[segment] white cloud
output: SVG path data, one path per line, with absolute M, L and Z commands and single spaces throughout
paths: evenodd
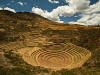
M 80 23 L 72 21 L 67 23 L 72 24 L 77 24 L 84 25 L 84 23 Z M 85 25 L 86 25 L 86 24 L 85 23 Z
M 71 21 L 73 22 L 68 22 L 71 23 L 79 24 L 86 25 L 95 25 L 100 24 L 100 0 L 96 3 L 92 5 L 88 5 L 90 4 L 90 0 L 67 0 L 65 1 L 69 4 L 64 6 L 59 6 L 51 11 L 52 12 L 45 11 L 47 10 L 42 10 L 41 8 L 35 7 L 32 8 L 32 12 L 35 13 L 39 14 L 40 15 L 53 21 L 59 22 L 63 22 L 60 20 L 60 16 L 68 16 L 68 17 L 72 16 L 77 13 L 79 12 L 81 13 L 77 16 L 73 16 L 76 17 L 80 16 L 80 20 L 79 18 L 76 22 Z
M 77 24 L 88 25 L 100 25 L 100 14 L 94 14 L 92 15 L 84 15 L 78 20 L 76 21 L 78 22 L 68 22 L 71 23 Z
M 81 17 L 78 21 L 77 19 L 77 23 L 80 23 L 81 25 L 81 23 L 85 25 L 98 25 L 99 24 L 100 26 L 100 0 L 95 4 L 91 5 L 90 4 L 90 8 L 86 10 L 81 14 Z
M 68 16 L 68 17 L 72 16 L 78 12 L 82 12 L 82 11 L 87 9 L 88 7 L 89 9 L 89 5 L 90 1 L 88 0 L 89 1 L 85 0 L 67 0 L 65 1 L 69 4 L 64 6 L 59 6 L 51 11 L 51 12 L 46 11 L 39 8 L 35 7 L 32 8 L 32 12 L 36 13 L 40 15 L 53 21 L 55 21 L 59 22 L 60 20 L 60 16 L 66 16 L 64 17 Z M 53 0 L 48 0 L 49 2 L 54 3 L 59 3 L 59 1 Z
M 24 4 L 27 5 L 26 1 Z
M 39 14 L 39 15 L 43 15 L 44 13 L 44 12 L 41 8 L 37 8 L 33 7 L 32 10 L 32 12 Z
M 2 10 L 4 9 L 0 7 L 0 10 Z
M 91 7 L 89 9 L 85 11 L 88 15 L 89 14 L 100 12 L 100 0 L 95 4 L 89 6 Z
M 51 3 L 56 3 L 56 4 L 60 2 L 56 0 L 47 0 Z
M 11 11 L 15 13 L 16 11 L 14 9 L 7 7 L 5 7 L 4 10 L 7 10 Z
M 40 8 L 33 7 L 32 10 L 32 12 L 40 15 L 44 17 L 49 19 L 50 20 L 58 22 L 62 22 L 60 20 L 60 16 L 71 16 L 75 14 L 77 12 L 75 11 L 70 7 L 68 6 L 60 6 L 58 7 L 55 9 L 54 9 L 50 12 L 49 12 L 45 10 L 43 10 Z
M 86 14 L 82 14 L 82 15 L 81 19 L 77 20 L 78 23 L 84 23 L 86 25 L 96 25 L 100 24 L 100 14 L 96 13 L 92 14 L 93 15 L 89 14 L 88 15 Z
M 77 17 L 79 16 L 75 16 L 73 17 Z
M 56 12 L 49 12 L 45 10 L 43 10 L 40 8 L 33 7 L 32 10 L 32 12 L 40 15 L 53 21 L 60 21 L 59 18 L 58 13 Z
M 76 12 L 72 7 L 65 5 L 67 6 L 60 6 L 55 9 L 56 13 L 57 11 L 59 15 L 62 16 L 73 16 Z
M 10 1 L 13 2 L 15 1 Z
M 14 2 L 13 0 L 11 1 Z
M 69 6 L 74 8 L 74 9 L 78 11 L 82 11 L 89 8 L 90 0 L 66 0 L 67 3 L 69 3 Z
M 23 3 L 22 2 L 18 2 L 18 4 L 21 4 L 19 5 L 23 6 Z

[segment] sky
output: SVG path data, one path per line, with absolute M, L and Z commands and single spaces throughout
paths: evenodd
M 72 23 L 76 24 L 89 25 L 100 25 L 100 0 L 0 0 L 0 10 L 8 10 L 14 12 L 14 13 L 19 12 L 29 12 L 38 14 L 44 17 L 49 19 L 50 20 L 57 22 L 64 23 Z

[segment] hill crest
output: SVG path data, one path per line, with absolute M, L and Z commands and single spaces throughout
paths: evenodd
M 24 23 L 28 25 L 29 26 L 33 26 L 33 25 L 41 27 L 43 30 L 50 28 L 56 30 L 75 30 L 90 29 L 95 29 L 100 27 L 98 26 L 99 27 L 95 26 L 88 26 L 76 24 L 67 24 L 55 22 L 52 21 L 37 14 L 28 12 L 18 12 L 14 13 L 10 11 L 6 10 L 0 10 L 0 15 L 1 19 L 0 20 L 0 24 L 6 24 L 11 25 L 13 22 L 13 24 L 18 23 L 16 24 Z

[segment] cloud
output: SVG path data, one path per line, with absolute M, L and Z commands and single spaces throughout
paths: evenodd
M 77 24 L 84 25 L 84 23 L 80 23 L 72 21 L 67 23 L 70 24 Z
M 4 10 L 7 10 L 11 11 L 15 13 L 16 11 L 14 9 L 7 7 L 5 7 Z
M 59 12 L 57 13 L 61 16 L 73 16 L 76 12 L 72 7 L 65 5 L 67 6 L 60 6 L 53 10 L 52 12 Z
M 42 10 L 41 8 L 35 7 L 32 8 L 32 12 L 40 15 L 44 17 L 49 19 L 50 20 L 58 22 L 63 22 L 60 20 L 60 16 L 71 17 L 72 16 L 76 17 L 80 16 L 80 20 L 79 18 L 76 22 L 71 21 L 73 22 L 68 22 L 71 23 L 79 24 L 86 25 L 96 25 L 100 24 L 100 0 L 96 3 L 92 5 L 90 5 L 90 0 L 66 0 L 66 1 L 68 4 L 69 5 L 59 6 L 51 11 L 51 12 L 46 11 L 48 10 Z M 80 13 L 76 16 L 74 16 L 76 13 Z
M 43 10 L 40 8 L 33 7 L 32 10 L 32 12 L 40 15 L 44 17 L 50 19 L 48 20 L 56 21 L 60 21 L 59 17 L 57 12 L 49 12 L 45 10 Z
M 75 16 L 73 17 L 77 17 L 79 16 Z
M 0 7 L 0 10 L 2 10 L 4 9 Z
M 93 13 L 95 14 L 90 15 L 92 14 L 82 14 L 82 17 L 78 20 L 76 21 L 79 23 L 84 23 L 86 25 L 96 25 L 100 24 L 100 14 L 98 13 Z
M 98 2 L 92 5 L 91 4 L 89 9 L 85 11 L 87 14 L 90 14 L 99 12 L 100 14 L 100 0 Z
M 33 7 L 32 10 L 33 13 L 36 13 L 40 15 L 53 21 L 61 22 L 60 21 L 60 16 L 64 16 L 64 17 L 68 16 L 68 17 L 72 16 L 78 12 L 80 12 L 84 11 L 89 8 L 89 5 L 90 1 L 88 0 L 89 1 L 85 0 L 66 0 L 66 1 L 68 4 L 69 5 L 59 6 L 51 11 L 52 12 L 45 11 L 47 10 L 42 10 L 41 8 Z M 49 2 L 54 3 L 59 3 L 59 1 L 53 0 L 48 0 Z
M 60 2 L 56 0 L 47 0 L 51 3 L 56 3 L 56 4 Z
M 33 7 L 32 10 L 32 12 L 40 15 L 44 17 L 49 19 L 50 20 L 58 22 L 63 22 L 61 21 L 60 20 L 60 16 L 71 16 L 75 14 L 77 12 L 70 7 L 68 6 L 58 6 L 58 7 L 54 9 L 50 12 L 46 11 L 48 10 L 43 10 L 40 8 Z
M 89 8 L 90 0 L 66 0 L 66 1 L 71 8 L 72 6 L 75 10 L 79 11 L 82 11 L 88 9 Z
M 13 0 L 11 1 L 14 2 Z
M 78 22 L 68 22 L 71 23 L 75 24 L 88 25 L 100 25 L 100 14 L 95 14 L 91 15 L 86 15 L 82 16 L 79 20 L 76 21 Z
M 83 12 L 82 12 L 81 17 L 78 21 L 77 19 L 77 23 L 87 25 L 98 25 L 99 24 L 100 26 L 100 5 L 99 7 L 100 3 L 100 0 L 95 4 L 91 5 L 90 5 L 89 9 L 88 9 Z M 74 22 L 73 21 L 73 23 L 74 23 Z
M 18 4 L 21 4 L 19 5 L 23 6 L 23 3 L 22 2 L 18 2 Z
M 26 1 L 24 4 L 27 5 Z
M 37 8 L 33 7 L 32 10 L 32 12 L 39 14 L 39 15 L 43 15 L 44 13 L 44 12 L 41 8 Z

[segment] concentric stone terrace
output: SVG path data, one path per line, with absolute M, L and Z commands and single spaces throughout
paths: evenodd
M 26 53 L 25 51 L 26 51 L 25 49 L 24 52 L 22 54 L 24 54 L 23 58 L 24 58 L 25 61 L 34 66 L 41 66 L 46 68 L 50 68 L 55 70 L 59 70 L 63 68 L 68 69 L 72 69 L 77 67 L 81 67 L 84 62 L 91 56 L 91 53 L 87 50 L 81 47 L 73 45 L 74 44 L 67 43 L 69 44 L 55 44 L 45 45 L 41 48 L 36 47 L 32 48 L 31 47 L 29 51 L 28 49 Z

